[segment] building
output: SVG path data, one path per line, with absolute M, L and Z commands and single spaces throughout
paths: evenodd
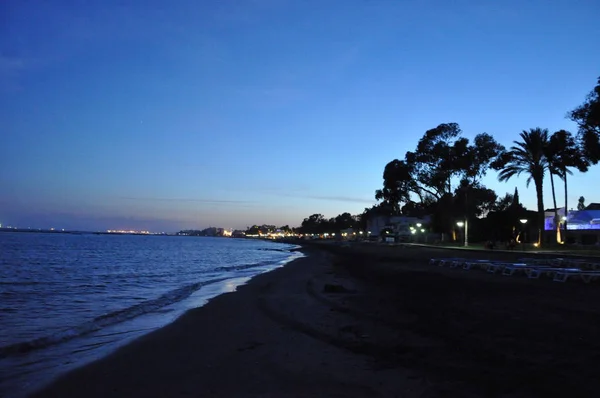
M 430 222 L 430 215 L 422 218 L 405 216 L 375 216 L 369 218 L 367 221 L 367 230 L 370 236 L 375 237 L 381 236 L 383 231 L 388 231 L 397 236 L 410 236 L 414 233 L 410 229 L 421 228 Z
M 600 203 L 592 203 L 583 210 L 569 210 L 565 217 L 565 207 L 558 209 L 559 221 L 560 228 L 564 230 L 566 225 L 567 235 L 567 239 L 569 243 L 591 244 L 600 244 Z M 545 231 L 551 231 L 556 230 L 554 209 L 549 209 L 545 211 Z

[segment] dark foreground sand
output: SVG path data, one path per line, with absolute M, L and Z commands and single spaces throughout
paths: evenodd
M 257 277 L 237 292 L 219 296 L 203 307 L 189 312 L 174 323 L 134 342 L 104 359 L 74 371 L 39 393 L 38 397 L 435 397 L 599 396 L 600 387 L 600 285 L 566 284 L 429 266 L 425 261 L 431 256 L 456 256 L 454 252 L 423 248 L 327 248 L 308 248 L 308 256 L 277 270 Z

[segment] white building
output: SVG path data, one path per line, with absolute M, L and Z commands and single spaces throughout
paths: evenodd
M 428 216 L 423 218 L 403 216 L 376 216 L 368 218 L 367 222 L 367 230 L 370 232 L 370 236 L 380 236 L 383 229 L 391 229 L 395 235 L 404 236 L 411 236 L 411 227 L 416 228 L 418 224 L 424 225 L 430 222 L 430 217 Z

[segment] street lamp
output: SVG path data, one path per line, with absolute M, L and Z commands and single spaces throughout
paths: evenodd
M 525 249 L 525 237 L 526 239 L 525 225 L 527 224 L 528 220 L 526 219 L 521 219 L 518 221 L 520 221 L 523 227 L 523 233 L 522 244 L 523 252 Z
M 462 229 L 465 225 L 466 224 L 462 221 L 458 221 L 456 224 L 458 227 Z M 464 246 L 466 247 L 468 243 L 466 236 L 466 232 L 465 234 L 464 241 Z

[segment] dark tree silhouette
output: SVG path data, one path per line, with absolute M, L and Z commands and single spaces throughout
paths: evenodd
M 557 175 L 564 180 L 564 198 L 565 216 L 567 215 L 568 209 L 568 175 L 572 174 L 570 168 L 575 168 L 581 172 L 587 172 L 590 164 L 583 154 L 582 150 L 571 133 L 565 130 L 559 130 L 550 137 L 547 152 L 550 172 Z M 565 227 L 563 230 L 562 242 L 566 242 L 566 238 L 567 230 L 566 226 L 567 220 L 565 220 Z M 554 194 L 554 186 L 553 189 L 553 198 L 556 209 L 556 200 Z M 556 221 L 558 221 L 558 215 L 556 214 Z
M 536 189 L 538 218 L 537 222 L 538 232 L 538 246 L 543 245 L 544 223 L 543 184 L 544 175 L 548 165 L 546 157 L 546 148 L 548 144 L 548 129 L 535 128 L 520 133 L 521 141 L 514 141 L 514 146 L 497 162 L 494 165 L 500 172 L 498 177 L 500 181 L 507 181 L 513 177 L 524 173 L 528 175 L 526 182 L 528 187 L 533 179 Z
M 584 156 L 592 164 L 597 164 L 600 160 L 600 76 L 599 78 L 596 87 L 589 93 L 584 103 L 569 112 L 568 117 L 575 122 L 576 122 L 579 128 L 578 135 L 581 142 Z

